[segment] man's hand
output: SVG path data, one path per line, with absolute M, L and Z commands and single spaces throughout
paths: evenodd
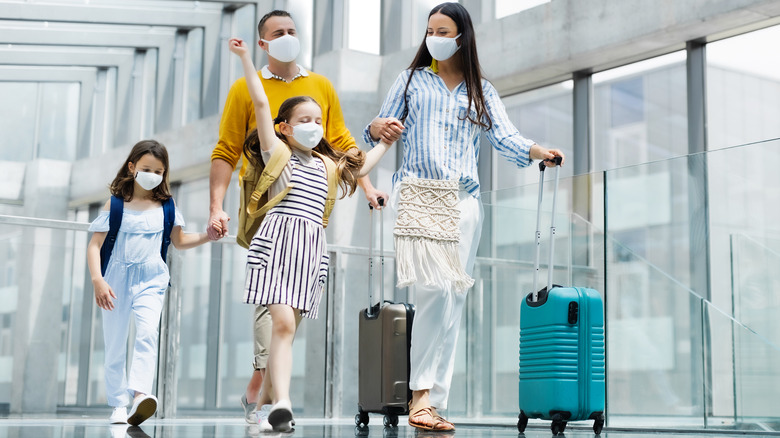
M 228 222 L 230 218 L 223 210 L 219 209 L 220 210 L 212 210 L 209 217 L 207 232 L 209 240 L 217 240 L 228 235 Z

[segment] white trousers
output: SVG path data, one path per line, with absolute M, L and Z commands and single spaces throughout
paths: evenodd
M 455 352 L 463 309 L 466 299 L 466 292 L 458 293 L 450 288 L 432 287 L 416 284 L 410 287 L 410 296 L 413 297 L 416 310 L 412 330 L 410 361 L 411 368 L 409 385 L 412 390 L 431 390 L 429 395 L 432 406 L 441 409 L 447 408 L 455 360 Z M 462 189 L 459 193 L 458 208 L 460 212 L 460 221 L 459 226 L 461 234 L 458 249 L 461 263 L 466 273 L 472 275 L 483 222 L 484 214 L 481 202 Z M 391 205 L 396 213 L 400 187 L 395 187 L 391 197 Z
M 158 342 L 158 328 L 168 281 L 168 274 L 156 276 L 150 280 L 142 280 L 143 276 L 135 266 L 128 269 L 109 269 L 106 273 L 106 280 L 112 288 L 117 297 L 112 311 L 102 310 L 103 331 L 105 350 L 105 382 L 108 405 L 114 407 L 128 406 L 135 391 L 146 394 L 151 394 L 156 369 Z M 134 316 L 135 328 L 135 338 L 130 374 L 126 375 L 126 358 L 130 316 Z

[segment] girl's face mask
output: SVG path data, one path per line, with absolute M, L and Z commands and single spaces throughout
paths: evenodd
M 163 181 L 163 176 L 161 175 L 150 172 L 137 171 L 135 174 L 135 180 L 140 186 L 146 190 L 152 190 L 158 186 Z
M 293 126 L 293 137 L 303 148 L 312 149 L 318 145 L 322 139 L 324 132 L 323 126 L 312 121 L 307 123 L 303 123 Z
M 432 57 L 438 61 L 445 61 L 454 55 L 459 48 L 456 40 L 462 35 L 459 34 L 452 38 L 435 36 L 428 36 L 426 39 L 426 45 Z

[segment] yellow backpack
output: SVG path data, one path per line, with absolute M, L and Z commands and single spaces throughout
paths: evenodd
M 272 198 L 268 199 L 268 189 L 279 177 L 289 161 L 291 156 L 291 150 L 285 143 L 281 142 L 274 150 L 267 163 L 262 163 L 257 167 L 249 160 L 240 185 L 240 200 L 238 229 L 236 240 L 243 248 L 248 248 L 266 213 L 283 199 L 295 184 L 290 184 L 281 192 Z M 327 173 L 328 188 L 323 217 L 323 227 L 327 227 L 329 215 L 332 211 L 338 191 L 338 181 L 336 164 L 329 158 L 313 151 L 313 154 L 324 162 Z

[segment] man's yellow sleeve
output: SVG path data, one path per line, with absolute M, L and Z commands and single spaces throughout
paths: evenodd
M 338 97 L 330 81 L 326 80 L 327 89 L 326 94 L 328 101 L 329 113 L 327 117 L 327 125 L 325 128 L 327 140 L 334 148 L 345 151 L 357 147 L 355 140 L 346 126 Z
M 231 87 L 228 94 L 221 119 L 219 130 L 219 138 L 211 156 L 211 160 L 221 159 L 229 163 L 235 168 L 240 161 L 242 155 L 243 145 L 248 128 L 248 120 L 250 116 L 251 101 L 246 84 L 245 78 L 241 77 Z

